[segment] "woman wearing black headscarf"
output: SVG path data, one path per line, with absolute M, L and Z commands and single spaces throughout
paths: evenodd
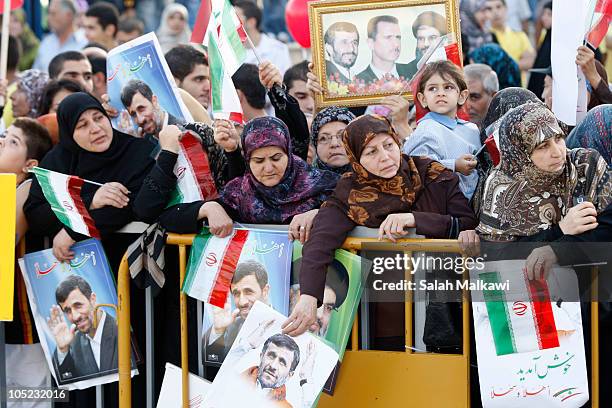
M 145 177 L 156 168 L 156 163 L 151 157 L 152 145 L 143 139 L 135 138 L 112 129 L 110 120 L 100 103 L 91 95 L 80 92 L 71 95 L 64 99 L 58 109 L 57 114 L 60 136 L 59 144 L 50 151 L 40 165 L 43 168 L 103 184 L 102 187 L 86 182 L 81 189 L 81 197 L 103 239 L 113 232 L 138 218 L 140 203 L 138 194 Z M 36 179 L 34 179 L 24 209 L 31 230 L 40 235 L 53 236 L 53 253 L 61 261 L 73 258 L 70 248 L 73 242 L 87 238 L 71 230 L 60 222 L 53 212 Z M 166 156 L 172 156 L 175 146 L 167 141 L 161 140 L 163 150 L 157 163 L 163 163 Z

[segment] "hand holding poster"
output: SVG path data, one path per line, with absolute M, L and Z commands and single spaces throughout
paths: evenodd
M 286 317 L 260 302 L 256 302 L 243 325 L 225 361 L 221 367 L 205 400 L 205 406 L 211 408 L 225 408 L 245 406 L 256 407 L 284 406 L 298 408 L 308 408 L 312 406 L 327 379 L 337 362 L 338 354 L 309 332 L 296 337 L 281 334 L 281 325 Z
M 324 339 L 331 344 L 339 355 L 338 367 L 334 369 L 323 390 L 333 396 L 334 390 L 339 371 L 339 367 L 344 354 L 363 288 L 362 276 L 368 271 L 362 271 L 362 258 L 347 251 L 339 249 L 335 254 L 335 258 L 328 268 L 323 301 L 323 305 L 317 309 L 317 321 L 307 330 L 311 333 Z M 298 242 L 294 242 L 290 295 L 290 314 L 297 302 L 300 294 L 299 275 L 301 265 L 302 245 Z
M 578 299 L 578 283 L 573 269 L 554 267 L 546 282 L 538 282 L 548 287 L 549 299 L 540 298 L 533 302 L 526 292 L 521 300 L 516 290 L 484 294 L 485 302 L 473 301 L 473 310 L 480 388 L 483 407 L 581 407 L 589 398 L 589 393 L 583 337 L 580 303 L 564 301 L 560 299 Z M 509 288 L 518 288 L 520 279 L 524 279 L 521 273 L 525 260 L 486 262 L 486 271 L 471 272 L 471 280 L 486 278 L 487 282 L 494 282 L 490 277 L 495 274 L 497 283 L 510 281 Z M 476 294 L 472 291 L 472 298 L 482 298 L 483 294 Z M 551 315 L 542 312 L 542 308 L 550 310 Z M 552 320 L 552 324 L 541 324 L 545 320 Z M 559 286 L 558 282 L 564 282 L 563 288 Z M 523 289 L 529 291 L 523 283 Z
M 165 124 L 180 124 L 193 121 L 192 117 L 182 100 L 179 92 L 155 34 L 151 32 L 112 49 L 107 56 L 107 87 L 111 107 L 117 111 L 118 115 L 112 119 L 113 127 L 125 133 L 141 136 L 156 136 Z M 141 105 L 140 113 L 136 114 L 136 105 Z
M 118 380 L 118 354 L 116 313 L 113 308 L 97 307 L 106 304 L 117 305 L 117 291 L 104 251 L 99 241 L 93 239 L 77 243 L 71 247 L 77 257 L 68 263 L 61 263 L 52 255 L 52 249 L 27 254 L 19 261 L 26 285 L 30 304 L 39 336 L 50 370 L 59 386 L 71 389 L 81 389 Z M 137 374 L 134 361 L 135 349 L 133 352 L 132 375 Z

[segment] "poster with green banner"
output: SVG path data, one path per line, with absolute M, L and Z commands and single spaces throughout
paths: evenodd
M 328 268 L 323 301 L 323 305 L 317 309 L 317 318 L 314 324 L 309 328 L 310 332 L 326 340 L 335 350 L 339 356 L 339 362 L 324 386 L 323 391 L 333 396 L 334 390 L 338 374 L 362 292 L 364 283 L 362 279 L 362 257 L 338 248 L 335 253 L 335 258 Z M 299 279 L 302 257 L 302 245 L 294 240 L 290 295 L 290 314 L 300 295 Z

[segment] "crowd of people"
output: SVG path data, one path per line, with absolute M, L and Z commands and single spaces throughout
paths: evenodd
M 323 87 L 308 61 L 291 64 L 287 31 L 277 13 L 286 1 L 263 1 L 264 11 L 252 0 L 239 0 L 232 2 L 252 42 L 247 51 L 247 62 L 232 76 L 246 123 L 210 119 L 211 88 L 208 59 L 202 46 L 189 43 L 198 2 L 165 3 L 157 0 L 136 1 L 136 13 L 115 2 L 95 2 L 89 8 L 71 0 L 51 0 L 48 9 L 49 34 L 39 40 L 28 26 L 22 9 L 11 12 L 7 77 L 0 84 L 3 135 L 0 139 L 0 172 L 17 174 L 17 242 L 27 234 L 28 249 L 42 248 L 38 237 L 47 237 L 58 261 L 73 259 L 72 244 L 87 238 L 59 222 L 30 169 L 36 166 L 96 182 L 82 187 L 81 197 L 97 227 L 114 271 L 134 236 L 119 237 L 114 233 L 133 221 L 142 221 L 168 232 L 198 233 L 205 224 L 215 236 L 227 237 L 236 223 L 288 225 L 289 238 L 304 243 L 299 298 L 283 329 L 291 337 L 305 332 L 314 322 L 323 300 L 327 267 L 351 230 L 358 225 L 376 229 L 379 238 L 394 241 L 414 232 L 428 238 L 458 239 L 466 249 L 481 241 L 606 242 L 612 239 L 612 104 L 612 96 L 607 74 L 612 66 L 612 35 L 596 50 L 585 45 L 576 50 L 576 62 L 588 80 L 588 113 L 581 123 L 571 129 L 552 113 L 552 80 L 551 59 L 552 1 L 502 0 L 461 0 L 460 7 L 464 68 L 442 60 L 425 66 L 414 98 L 427 112 L 416 121 L 414 103 L 395 94 L 381 100 L 389 115 L 364 114 L 365 108 L 331 107 L 317 110 L 314 100 Z M 110 119 L 116 115 L 108 100 L 106 61 L 108 50 L 155 29 L 169 68 L 195 121 L 186 124 L 165 111 L 146 83 L 136 80 L 122 91 L 121 101 L 140 130 L 138 138 L 113 128 Z M 218 199 L 167 206 L 178 181 L 174 173 L 181 134 L 187 130 L 198 136 L 208 159 Z M 156 311 L 156 367 L 159 380 L 166 360 L 179 364 L 177 274 L 170 249 L 164 272 L 169 279 L 156 301 L 165 306 Z M 18 282 L 16 286 L 16 320 L 7 327 L 8 344 L 34 344 L 38 340 Z M 542 277 L 561 256 L 553 251 L 539 251 L 527 267 L 530 278 Z M 137 339 L 144 345 L 144 302 L 142 293 L 134 288 L 132 318 Z M 392 323 L 373 341 L 384 349 L 404 335 L 403 318 L 399 326 Z M 70 406 L 89 406 L 93 394 L 87 390 L 75 392 Z M 498 133 L 496 151 L 482 148 L 493 125 Z M 142 406 L 145 392 L 134 392 L 135 406 Z M 108 407 L 116 403 L 116 390 L 109 389 Z M 426 344 L 431 351 L 444 350 L 444 344 Z M 8 367 L 9 377 L 18 385 L 20 377 Z M 144 375 L 132 381 L 143 391 Z M 46 370 L 44 357 L 35 370 Z M 390 313 L 388 304 L 378 314 Z

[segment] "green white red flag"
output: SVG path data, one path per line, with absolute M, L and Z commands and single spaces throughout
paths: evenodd
M 81 234 L 100 239 L 100 235 L 80 195 L 82 185 L 86 181 L 78 177 L 65 174 L 38 167 L 35 167 L 29 171 L 35 174 L 45 196 L 57 218 L 65 225 L 72 230 Z
M 168 207 L 173 205 L 198 201 L 206 201 L 218 198 L 218 194 L 211 171 L 208 158 L 201 145 L 199 139 L 187 130 L 182 136 L 180 142 L 180 148 L 174 172 L 177 178 L 177 186 L 169 202 Z
M 211 80 L 211 105 L 214 118 L 231 120 L 239 123 L 243 123 L 243 114 L 239 99 L 231 78 L 243 63 L 246 57 L 246 50 L 242 42 L 246 40 L 246 33 L 232 5 L 226 0 L 211 0 L 211 12 L 204 41 L 207 46 Z
M 518 301 L 512 302 L 506 301 L 506 293 L 502 290 L 487 290 L 483 292 L 497 355 L 502 355 L 540 350 L 559 347 L 559 341 L 549 293 L 548 286 L 545 280 L 529 280 L 523 270 L 522 278 L 512 280 L 513 290 L 517 290 L 516 285 L 522 285 L 518 292 L 528 294 L 524 301 Z M 479 278 L 485 283 L 500 284 L 502 281 L 499 272 L 488 272 L 479 274 Z
M 225 305 L 234 273 L 237 265 L 250 233 L 250 230 L 234 230 L 232 234 L 225 238 L 219 238 L 210 234 L 198 235 L 194 238 L 185 279 L 182 291 L 192 297 L 221 308 Z

